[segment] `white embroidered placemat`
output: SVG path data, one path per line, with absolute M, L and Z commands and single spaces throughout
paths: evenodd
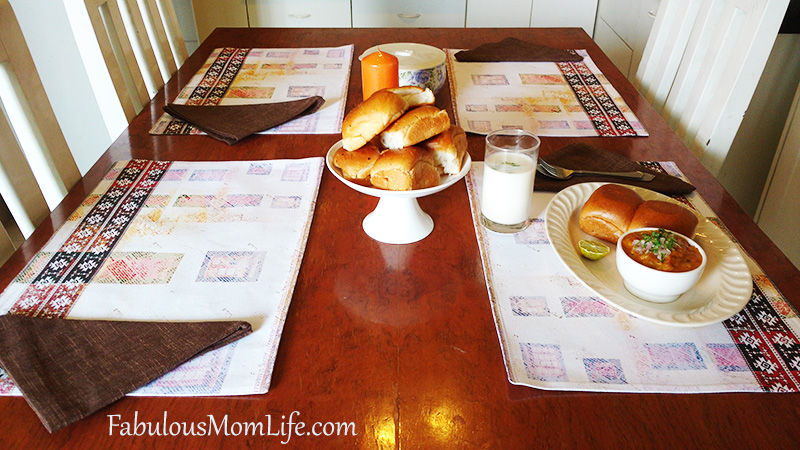
M 574 50 L 585 58 L 582 62 L 493 62 L 489 63 L 459 62 L 453 57 L 459 50 L 447 49 L 448 76 L 457 124 L 467 131 L 484 135 L 491 131 L 506 128 L 521 128 L 541 136 L 648 136 L 647 131 L 619 94 L 593 62 L 585 50 Z
M 339 47 L 309 48 L 223 48 L 215 49 L 202 67 L 172 101 L 176 104 L 203 105 L 237 105 L 289 101 L 318 95 L 325 99 L 324 105 L 315 113 L 297 118 L 260 134 L 340 134 L 346 100 L 353 52 L 352 44 Z M 150 130 L 150 134 L 202 134 L 203 132 L 182 121 L 164 113 Z
M 37 316 L 119 320 L 172 321 L 242 320 L 252 323 L 253 333 L 236 342 L 194 359 L 138 390 L 132 395 L 195 396 L 266 393 L 314 211 L 323 164 L 323 158 L 290 160 L 210 162 L 161 162 L 137 160 L 118 162 L 69 219 L 0 296 L 0 312 Z M 0 394 L 20 394 L 8 377 L 0 373 Z
M 618 310 L 597 297 L 564 267 L 549 242 L 545 231 L 544 212 L 554 193 L 534 192 L 533 206 L 535 221 L 525 231 L 508 235 L 489 232 L 480 225 L 480 189 L 484 163 L 474 161 L 472 169 L 466 178 L 473 218 L 493 313 L 509 379 L 513 383 L 542 389 L 633 392 L 710 392 L 743 391 L 798 392 L 800 388 L 800 321 L 796 312 L 749 256 L 745 255 L 753 280 L 753 295 L 744 310 L 724 322 L 696 328 L 680 328 L 653 323 Z M 722 227 L 719 220 L 698 194 L 685 197 L 700 213 Z M 651 163 L 672 174 L 681 176 L 673 163 Z

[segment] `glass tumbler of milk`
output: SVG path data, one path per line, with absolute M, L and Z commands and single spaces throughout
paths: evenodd
M 517 129 L 507 129 L 490 132 L 486 137 L 486 144 L 481 199 L 481 222 L 487 229 L 502 233 L 514 233 L 524 229 L 530 224 L 530 210 L 540 141 L 538 137 L 526 131 Z

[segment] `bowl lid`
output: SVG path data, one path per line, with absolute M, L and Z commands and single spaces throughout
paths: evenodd
M 446 57 L 445 53 L 441 49 L 428 45 L 416 43 L 388 43 L 371 47 L 359 56 L 359 60 L 368 55 L 380 50 L 391 54 L 398 58 L 399 70 L 417 70 L 435 67 L 445 62 Z

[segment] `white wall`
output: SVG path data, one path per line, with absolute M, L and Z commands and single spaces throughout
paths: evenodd
M 800 86 L 799 84 L 790 111 L 790 116 L 780 142 L 778 149 L 756 217 L 757 222 L 767 235 L 775 242 L 799 270 L 800 268 L 800 242 L 797 238 L 797 228 L 800 221 L 800 167 Z
M 796 89 L 800 80 L 800 34 L 779 34 L 772 50 L 766 66 L 740 127 L 717 177 L 721 183 L 751 217 L 755 214 L 785 125 Z
M 112 142 L 89 80 L 89 76 L 84 68 L 81 58 L 67 15 L 64 0 L 9 0 L 17 17 L 43 84 L 67 142 L 82 173 L 86 173 Z

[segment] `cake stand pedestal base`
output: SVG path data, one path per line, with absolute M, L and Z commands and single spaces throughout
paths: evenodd
M 417 198 L 403 197 L 388 197 L 381 197 L 375 210 L 365 217 L 362 224 L 364 230 L 368 236 L 377 241 L 392 244 L 406 244 L 416 242 L 425 238 L 431 233 L 434 227 L 432 218 L 420 208 Z

